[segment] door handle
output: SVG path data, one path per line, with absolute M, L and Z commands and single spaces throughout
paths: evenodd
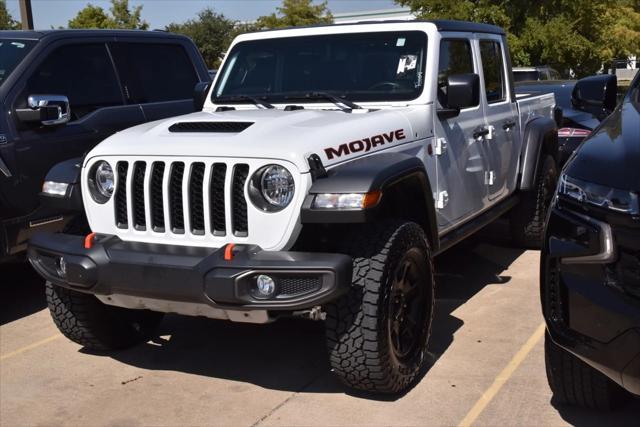
M 487 128 L 481 128 L 479 129 L 474 131 L 472 136 L 473 136 L 474 139 L 479 139 L 484 137 L 488 135 L 489 133 L 489 129 Z
M 507 131 L 512 128 L 516 126 L 516 122 L 514 121 L 508 121 L 504 123 L 502 127 L 505 131 Z

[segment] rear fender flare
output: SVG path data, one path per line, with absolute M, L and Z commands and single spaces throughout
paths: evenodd
M 528 122 L 525 128 L 523 139 L 523 146 L 521 156 L 521 160 L 520 175 L 518 185 L 519 189 L 525 191 L 529 191 L 534 188 L 541 157 L 545 153 L 553 156 L 557 162 L 558 156 L 558 151 L 557 124 L 552 118 L 542 117 L 538 117 Z

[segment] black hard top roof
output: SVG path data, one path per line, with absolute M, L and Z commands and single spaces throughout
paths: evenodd
M 345 26 L 360 25 L 385 24 L 403 24 L 420 22 L 433 24 L 437 27 L 438 31 L 484 33 L 501 35 L 505 35 L 505 31 L 500 27 L 494 25 L 470 22 L 466 21 L 448 20 L 369 20 L 365 21 L 334 24 L 327 24 L 313 25 L 298 27 L 292 27 L 264 30 L 257 32 L 263 32 L 287 30 L 292 29 Z
M 25 39 L 36 40 L 45 39 L 96 37 L 119 37 L 128 36 L 157 38 L 183 38 L 183 36 L 168 32 L 155 30 L 153 31 L 138 30 L 84 29 L 68 29 L 63 30 L 8 30 L 0 31 L 0 38 Z

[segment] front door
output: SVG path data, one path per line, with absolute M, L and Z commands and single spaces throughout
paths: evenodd
M 439 231 L 445 232 L 483 209 L 486 203 L 486 188 L 484 175 L 489 166 L 482 138 L 475 136 L 485 125 L 483 107 L 480 103 L 475 106 L 461 110 L 458 116 L 448 119 L 435 118 L 436 124 L 435 154 L 437 161 L 438 179 L 436 184 L 437 190 L 434 195 Z M 474 73 L 479 74 L 479 65 L 474 58 L 474 41 L 465 35 L 452 33 L 441 40 L 438 70 L 438 108 L 444 100 L 447 77 L 455 74 Z

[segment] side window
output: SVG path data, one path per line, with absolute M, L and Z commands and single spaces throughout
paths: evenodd
M 469 41 L 465 39 L 445 39 L 441 41 L 439 58 L 438 81 L 438 101 L 442 104 L 446 96 L 447 78 L 451 75 L 459 74 L 474 73 L 473 59 L 471 46 Z
M 104 44 L 79 44 L 62 46 L 51 53 L 28 80 L 26 89 L 27 95 L 38 94 L 44 94 L 63 95 L 68 97 L 72 115 L 72 120 L 76 120 L 100 108 L 109 106 L 122 105 L 123 101 L 122 96 L 113 67 Z
M 112 43 L 110 47 L 129 103 L 134 104 L 188 99 L 192 98 L 195 85 L 199 80 L 193 65 L 183 47 L 176 44 L 126 43 Z
M 506 100 L 506 88 L 504 76 L 505 72 L 501 46 L 500 42 L 485 40 L 480 42 L 480 50 L 485 82 L 486 99 L 489 104 L 494 103 L 501 102 Z

